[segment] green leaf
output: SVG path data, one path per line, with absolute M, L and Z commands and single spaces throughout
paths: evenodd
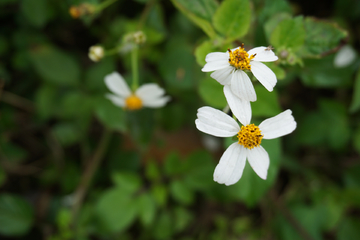
M 360 124 L 355 131 L 353 139 L 353 143 L 354 147 L 359 154 L 360 154 Z
M 165 206 L 165 205 L 167 201 L 168 195 L 168 191 L 166 187 L 164 185 L 160 184 L 154 184 L 153 186 L 152 184 L 151 192 L 152 196 L 156 202 L 159 206 Z
M 281 109 L 279 104 L 277 90 L 275 89 L 271 92 L 270 92 L 260 84 L 256 84 L 255 89 L 255 91 L 257 95 L 257 101 L 251 103 L 252 111 L 252 116 L 255 117 L 272 117 L 280 113 Z
M 107 128 L 120 131 L 125 131 L 126 129 L 125 113 L 123 109 L 114 105 L 112 102 L 104 97 L 99 97 L 96 99 L 95 106 L 95 113 L 97 117 Z
M 293 19 L 292 18 L 291 14 L 286 12 L 280 12 L 274 15 L 268 20 L 266 22 L 264 25 L 264 30 L 266 37 L 269 43 L 272 34 L 275 29 L 279 24 L 281 22 L 286 19 L 289 20 Z
M 211 24 L 211 19 L 217 7 L 217 2 L 213 0 L 200 0 L 196 1 L 188 0 L 172 0 L 172 2 L 177 9 L 179 10 L 194 23 L 200 27 L 210 38 L 213 38 L 216 34 Z
M 174 229 L 173 224 L 173 220 L 169 212 L 167 211 L 163 211 L 155 223 L 152 229 L 153 237 L 153 239 L 163 240 L 172 239 L 174 239 L 170 236 L 172 236 Z
M 232 186 L 228 187 L 229 194 L 234 196 L 239 199 L 243 200 L 249 207 L 253 206 L 263 197 L 266 192 L 274 183 L 279 169 L 281 157 L 281 143 L 279 138 L 275 139 L 263 140 L 261 144 L 268 153 L 270 158 L 270 165 L 268 171 L 267 179 L 265 181 L 258 176 L 247 162 L 242 176 L 238 183 Z
M 187 205 L 191 204 L 193 202 L 194 198 L 194 194 L 192 190 L 181 181 L 177 180 L 175 180 L 171 182 L 170 187 L 170 191 L 172 195 L 173 198 L 180 203 Z
M 58 103 L 57 98 L 58 100 L 58 89 L 54 86 L 48 84 L 44 84 L 40 87 L 39 87 L 36 93 L 35 101 L 38 115 L 44 120 L 50 118 L 56 111 Z
M 227 37 L 227 38 L 234 39 L 244 36 L 248 31 L 250 26 L 251 16 L 251 11 L 250 4 L 249 0 L 224 0 L 221 4 L 215 13 L 213 18 L 213 22 L 215 29 Z
M 360 235 L 360 222 L 358 219 L 354 218 L 346 218 L 339 224 L 339 228 L 337 234 L 337 240 L 355 240 L 359 239 Z
M 7 236 L 20 236 L 24 235 L 29 231 L 33 224 L 34 217 L 34 213 L 32 208 L 30 204 L 26 201 L 18 196 L 9 194 L 0 194 L 0 234 Z
M 74 86 L 78 84 L 80 79 L 80 68 L 78 62 L 74 60 L 72 56 L 63 51 L 61 51 L 53 47 L 46 46 L 42 46 L 32 49 L 30 52 L 30 57 L 35 68 L 38 73 L 44 80 L 58 85 L 69 86 Z
M 58 141 L 64 146 L 69 146 L 76 143 L 81 139 L 82 135 L 77 126 L 77 125 L 72 122 L 62 122 L 57 124 L 53 127 L 52 131 Z
M 203 42 L 195 49 L 195 55 L 197 63 L 201 66 L 204 66 L 206 63 L 205 59 L 206 55 L 210 53 L 215 51 L 216 48 L 215 47 L 212 40 L 207 40 Z
M 111 176 L 113 181 L 117 186 L 123 190 L 133 193 L 138 190 L 139 190 L 142 184 L 140 177 L 136 173 L 126 172 L 115 172 L 111 174 Z
M 85 74 L 85 83 L 88 89 L 98 92 L 105 92 L 107 89 L 105 84 L 104 83 L 104 79 L 106 75 L 112 73 L 115 69 L 115 62 L 112 58 L 106 57 L 106 58 L 99 62 L 94 64 L 88 69 L 87 70 Z
M 36 27 L 42 28 L 46 23 L 50 15 L 49 14 L 50 7 L 48 4 L 47 0 L 22 0 L 21 3 L 21 9 L 24 15 L 31 24 Z
M 150 226 L 153 222 L 155 218 L 156 210 L 156 205 L 154 199 L 148 193 L 144 193 L 138 197 L 138 203 L 139 217 L 141 221 L 144 226 Z
M 260 11 L 259 17 L 259 21 L 264 23 L 270 20 L 268 19 L 279 13 L 286 13 L 290 15 L 292 13 L 291 9 L 292 10 L 289 2 L 285 0 L 266 0 L 261 12 Z
M 166 156 L 164 164 L 164 171 L 167 176 L 175 176 L 178 174 L 182 173 L 184 169 L 183 166 L 184 166 L 180 160 L 179 154 L 178 154 L 175 152 L 171 152 Z
M 199 88 L 199 93 L 201 97 L 207 105 L 217 108 L 224 108 L 227 104 L 227 102 L 223 92 L 223 86 L 214 79 L 213 79 L 209 77 L 200 81 Z
M 300 54 L 305 57 L 321 57 L 321 55 L 329 52 L 335 49 L 340 45 L 342 40 L 348 37 L 348 33 L 342 29 L 335 23 L 328 22 L 319 20 L 311 17 L 307 17 L 304 22 L 304 26 L 306 33 L 305 43 L 303 49 Z
M 175 221 L 174 227 L 174 231 L 179 232 L 183 231 L 187 227 L 191 224 L 192 224 L 193 216 L 190 211 L 189 212 L 186 208 L 180 207 L 178 207 L 174 209 Z
M 292 19 L 286 19 L 280 22 L 276 28 L 274 30 L 271 35 L 270 42 L 275 48 L 283 49 L 286 48 L 296 50 L 300 48 L 304 43 L 306 34 L 304 27 L 303 21 L 303 17 L 299 16 Z
M 110 232 L 120 232 L 124 230 L 130 226 L 134 221 L 138 213 L 137 205 L 129 192 L 125 190 L 117 188 L 114 188 L 107 191 L 101 196 L 96 205 L 96 212 L 99 218 L 101 224 L 105 231 Z
M 360 106 L 360 69 L 359 69 L 356 75 L 355 81 L 353 89 L 353 95 L 350 107 L 350 112 L 354 113 L 355 112 L 359 110 Z

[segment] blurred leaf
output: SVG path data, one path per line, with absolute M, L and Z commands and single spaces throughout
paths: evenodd
M 360 223 L 359 219 L 353 218 L 346 218 L 340 223 L 339 228 L 337 234 L 337 240 L 358 240 L 360 236 Z
M 170 184 L 170 191 L 172 195 L 173 198 L 180 203 L 187 205 L 191 204 L 194 200 L 194 195 L 193 191 L 189 188 L 181 181 L 177 180 L 173 180 Z
M 22 12 L 30 23 L 34 26 L 36 27 L 43 28 L 46 23 L 48 19 L 49 15 L 50 7 L 47 1 L 48 0 L 22 0 L 21 3 L 21 8 Z
M 161 176 L 160 170 L 158 165 L 154 160 L 150 160 L 146 165 L 145 173 L 147 178 L 151 181 L 156 181 L 160 180 Z
M 359 69 L 356 75 L 355 81 L 353 89 L 353 95 L 351 104 L 350 108 L 350 112 L 354 113 L 355 112 L 359 110 L 360 106 L 360 69 Z
M 173 234 L 173 224 L 172 218 L 169 213 L 170 212 L 164 211 L 163 211 L 155 223 L 153 229 L 153 233 L 154 237 L 153 239 L 163 240 L 168 239 L 172 239 L 171 237 Z
M 154 184 L 151 189 L 151 193 L 157 204 L 162 207 L 166 205 L 167 200 L 168 196 L 168 191 L 166 187 L 164 185 L 160 184 Z
M 144 193 L 139 196 L 137 202 L 138 200 L 139 217 L 141 221 L 144 226 L 150 226 L 153 222 L 155 218 L 156 210 L 156 205 L 152 197 L 148 193 Z
M 223 86 L 214 79 L 208 77 L 201 80 L 199 86 L 199 93 L 202 98 L 206 104 L 212 107 L 219 108 L 223 108 L 227 106 L 227 102 L 223 92 Z
M 175 176 L 183 172 L 183 167 L 184 165 L 180 160 L 179 154 L 175 152 L 171 152 L 166 156 L 164 164 L 164 171 L 167 176 Z
M 280 113 L 281 109 L 278 100 L 278 96 L 277 91 L 275 88 L 273 92 L 269 92 L 265 87 L 260 84 L 256 84 L 255 87 L 255 91 L 257 95 L 257 101 L 251 103 L 252 111 L 252 116 L 255 117 L 272 117 Z
M 180 11 L 188 18 L 194 23 L 200 27 L 209 37 L 213 38 L 216 34 L 211 24 L 211 19 L 217 7 L 217 2 L 213 0 L 201 0 L 197 1 L 187 0 L 172 0 L 172 2 L 176 8 Z
M 274 30 L 271 35 L 270 42 L 275 48 L 283 49 L 284 48 L 289 48 L 295 50 L 299 49 L 304 43 L 305 38 L 306 34 L 304 27 L 303 21 L 303 17 L 299 16 L 292 19 L 286 19 L 280 22 L 276 28 Z
M 359 154 L 360 154 L 360 126 L 359 124 L 354 133 L 353 139 L 353 143 L 354 147 Z
M 270 42 L 271 36 L 275 29 L 279 24 L 281 22 L 284 20 L 291 20 L 292 18 L 291 14 L 286 12 L 280 12 L 278 13 L 273 15 L 270 19 L 265 22 L 264 27 L 264 31 L 268 42 Z M 269 2 L 273 2 L 271 1 L 266 1 Z
M 33 224 L 34 217 L 34 213 L 31 205 L 26 201 L 18 196 L 9 194 L 4 194 L 4 193 L 0 195 L 0 234 L 7 236 L 21 236 L 27 233 L 30 229 Z
M 223 34 L 230 39 L 235 39 L 244 36 L 248 31 L 250 27 L 251 13 L 250 2 L 247 0 L 224 0 L 216 11 L 213 18 L 213 23 L 216 30 Z
M 246 205 L 250 207 L 255 205 L 264 195 L 269 188 L 274 184 L 279 169 L 281 157 L 281 149 L 280 140 L 278 137 L 277 139 L 263 140 L 261 144 L 268 153 L 270 158 L 270 165 L 268 171 L 267 179 L 265 180 L 261 179 L 254 171 L 248 162 L 246 163 L 244 171 L 242 176 L 238 183 L 228 187 L 228 193 L 244 201 Z
M 44 80 L 58 85 L 69 86 L 74 86 L 78 84 L 80 79 L 80 67 L 75 59 L 70 55 L 64 52 L 52 47 L 46 46 L 42 46 L 35 48 L 30 51 L 30 57 L 35 68 L 38 73 Z
M 112 180 L 117 186 L 117 187 L 121 188 L 121 189 L 130 193 L 134 193 L 135 191 L 139 190 L 142 184 L 140 177 L 136 173 L 126 172 L 115 172 L 111 174 Z
M 197 63 L 201 66 L 204 66 L 206 63 L 205 59 L 206 55 L 210 53 L 215 51 L 215 47 L 213 41 L 209 40 L 205 40 L 207 41 L 203 41 L 195 50 L 195 55 Z
M 174 209 L 175 220 L 174 231 L 179 232 L 183 231 L 187 227 L 192 223 L 193 216 L 190 211 L 187 210 L 187 209 L 180 207 L 178 207 Z
M 328 22 L 319 20 L 311 17 L 307 17 L 304 22 L 304 26 L 306 33 L 304 48 L 301 52 L 302 55 L 308 57 L 319 57 L 323 54 L 335 49 L 340 45 L 342 40 L 348 37 L 348 33 L 342 29 L 335 23 Z
M 112 73 L 115 69 L 115 63 L 113 59 L 108 57 L 106 57 L 106 58 L 99 62 L 95 64 L 91 65 L 91 67 L 86 71 L 85 76 L 85 83 L 88 89 L 99 92 L 105 92 L 107 89 L 104 82 L 104 79 L 106 75 Z
M 265 0 L 265 3 L 259 15 L 259 20 L 262 22 L 267 22 L 269 19 L 270 18 L 279 13 L 285 13 L 290 15 L 292 12 L 292 10 L 289 2 L 285 0 Z
M 79 167 L 75 162 L 70 160 L 71 161 L 66 162 L 66 163 L 62 172 L 61 170 L 61 174 L 66 177 L 54 179 L 55 180 L 60 181 L 61 189 L 62 187 L 62 192 L 65 194 L 70 194 L 74 192 L 80 182 L 81 172 Z M 58 177 L 59 177 L 58 171 L 54 173 L 52 173 L 52 174 Z M 46 179 L 48 180 L 53 181 L 52 179 Z
M 77 126 L 77 125 L 72 122 L 63 122 L 56 124 L 52 129 L 52 131 L 58 141 L 64 146 L 69 146 L 76 143 L 81 139 L 82 135 L 82 134 Z
M 5 182 L 7 177 L 6 173 L 3 168 L 0 168 L 0 187 L 2 187 L 2 186 Z
M 307 67 L 300 69 L 300 76 L 302 81 L 306 86 L 315 87 L 323 87 L 330 88 L 350 86 L 352 79 L 352 72 L 350 67 L 340 68 L 334 68 L 333 61 L 333 56 L 328 56 L 321 59 L 308 59 L 304 60 L 304 65 Z
M 43 84 L 37 90 L 35 98 L 35 101 L 38 115 L 43 119 L 47 119 L 51 117 L 56 111 L 58 103 L 57 98 L 59 97 L 58 94 L 58 88 L 48 84 Z
M 130 226 L 134 221 L 138 213 L 136 201 L 134 201 L 128 191 L 118 188 L 114 188 L 107 191 L 101 195 L 96 205 L 96 211 L 100 221 L 105 231 L 112 232 L 120 232 L 124 230 Z
M 106 126 L 108 128 L 114 130 L 123 131 L 121 132 L 126 131 L 126 128 L 125 113 L 123 109 L 114 105 L 112 102 L 104 97 L 98 97 L 95 101 L 95 113 L 100 122 Z
M 1 158 L 9 162 L 14 163 L 20 163 L 24 161 L 28 155 L 28 153 L 26 150 L 19 146 L 15 144 L 2 139 L 1 138 L 0 153 Z
M 286 77 L 286 73 L 284 69 L 279 66 L 280 65 L 273 62 L 265 62 L 264 64 L 267 66 L 275 73 L 277 80 L 282 80 Z

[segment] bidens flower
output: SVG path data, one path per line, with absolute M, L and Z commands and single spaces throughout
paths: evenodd
M 203 72 L 209 72 L 214 71 L 210 76 L 223 85 L 230 85 L 233 92 L 240 98 L 249 101 L 256 101 L 256 95 L 255 90 L 248 75 L 243 71 L 250 70 L 260 82 L 268 91 L 272 91 L 277 81 L 276 76 L 271 69 L 261 62 L 267 62 L 276 61 L 278 58 L 271 49 L 271 47 L 257 47 L 250 50 L 248 52 L 244 50 L 244 46 L 242 43 L 242 46 L 228 51 L 224 53 L 218 52 L 209 53 L 205 59 L 207 63 L 205 65 L 202 69 Z
M 112 101 L 113 104 L 124 108 L 130 110 L 137 110 L 143 107 L 157 108 L 162 107 L 170 100 L 170 97 L 164 95 L 165 91 L 156 84 L 152 83 L 144 84 L 138 88 L 133 93 L 121 75 L 117 72 L 113 72 L 105 77 L 105 84 L 113 94 L 106 94 L 107 98 Z
M 195 122 L 198 129 L 203 132 L 218 137 L 228 137 L 237 136 L 238 141 L 230 145 L 224 153 L 215 169 L 214 176 L 214 181 L 222 184 L 229 185 L 235 184 L 241 178 L 247 158 L 253 169 L 261 179 L 266 179 L 270 160 L 267 152 L 260 144 L 263 139 L 273 139 L 290 133 L 295 130 L 296 126 L 291 110 L 287 110 L 275 116 L 264 121 L 258 126 L 250 124 L 251 116 L 251 111 L 250 102 L 240 99 L 233 94 L 229 86 L 224 86 L 224 93 L 232 112 L 243 125 L 240 127 L 236 121 L 231 117 L 223 112 L 210 107 L 203 107 L 198 109 L 197 118 Z

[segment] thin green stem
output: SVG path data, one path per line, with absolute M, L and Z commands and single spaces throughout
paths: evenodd
M 96 10 L 99 11 L 103 10 L 104 9 L 117 1 L 118 0 L 107 0 L 109 1 L 105 1 L 101 3 L 98 5 L 97 4 Z
M 132 90 L 134 91 L 138 88 L 139 84 L 139 77 L 138 73 L 139 69 L 138 58 L 138 52 L 139 48 L 138 45 L 135 44 L 132 50 L 131 55 L 131 63 L 133 79 L 132 84 Z
M 72 210 L 72 224 L 76 223 L 77 216 L 87 192 L 90 186 L 91 181 L 98 167 L 103 159 L 105 152 L 110 141 L 111 135 L 111 131 L 106 129 L 104 131 L 97 147 L 92 158 L 86 168 L 86 169 L 81 178 L 80 184 L 78 186 L 74 195 L 74 204 Z

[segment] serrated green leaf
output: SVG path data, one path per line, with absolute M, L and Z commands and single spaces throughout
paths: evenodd
M 342 40 L 346 38 L 348 34 L 345 30 L 341 29 L 336 23 L 328 22 L 316 19 L 311 17 L 307 17 L 304 21 L 304 26 L 306 33 L 305 43 L 302 52 L 301 50 L 301 55 L 305 57 L 319 57 L 323 54 L 327 53 L 335 49 L 340 45 Z
M 223 92 L 223 85 L 222 85 L 216 81 L 216 80 L 209 77 L 204 79 L 200 81 L 199 88 L 199 93 L 201 97 L 207 105 L 217 108 L 224 108 L 227 104 L 227 102 Z
M 213 19 L 214 28 L 228 38 L 235 39 L 244 36 L 248 31 L 250 27 L 251 13 L 250 2 L 247 0 L 224 0 L 221 4 L 215 13 Z
M 285 48 L 294 50 L 294 51 L 300 48 L 304 43 L 306 35 L 303 22 L 303 18 L 304 17 L 300 16 L 292 19 L 286 19 L 280 22 L 276 28 L 274 30 L 271 35 L 270 42 L 275 48 L 283 49 Z
M 50 82 L 57 85 L 68 86 L 74 86 L 78 84 L 80 79 L 80 68 L 78 62 L 70 55 L 65 52 L 52 47 L 46 46 L 41 46 L 30 51 L 30 57 L 34 66 L 36 70 L 43 80 Z
M 198 1 L 186 0 L 172 0 L 173 5 L 179 10 L 194 23 L 200 27 L 210 38 L 212 38 L 216 36 L 216 34 L 211 24 L 211 20 L 213 13 L 214 13 L 217 6 L 217 2 L 213 0 L 202 0 Z
M 137 205 L 128 191 L 119 188 L 115 188 L 109 190 L 102 194 L 96 205 L 96 212 L 101 224 L 105 231 L 114 233 L 123 231 L 133 223 L 138 213 Z
M 0 194 L 0 234 L 7 236 L 21 236 L 27 233 L 30 229 L 33 223 L 34 217 L 34 213 L 32 208 L 30 204 L 26 201 L 18 196 L 9 194 Z
M 359 110 L 360 106 L 360 69 L 359 69 L 356 75 L 355 81 L 353 89 L 353 94 L 351 103 L 350 108 L 350 112 L 354 113 L 355 112 Z

